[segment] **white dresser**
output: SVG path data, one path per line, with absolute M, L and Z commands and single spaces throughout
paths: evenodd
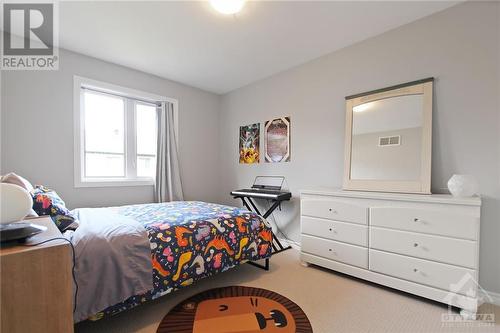
M 475 314 L 481 302 L 477 283 L 478 279 L 480 212 L 481 198 L 455 198 L 449 195 L 426 195 L 398 194 L 317 189 L 301 191 L 301 259 L 304 264 L 314 264 L 370 281 L 458 307 L 462 309 L 462 314 L 470 316 Z

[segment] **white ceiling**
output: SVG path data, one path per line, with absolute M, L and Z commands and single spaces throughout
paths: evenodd
M 362 104 L 366 109 L 360 112 L 353 112 L 352 134 L 354 135 L 381 132 L 385 132 L 403 129 L 421 127 L 423 122 L 422 116 L 423 104 L 423 97 L 420 93 L 416 95 L 408 95 L 378 100 Z
M 76 2 L 60 2 L 60 46 L 67 49 L 220 94 L 227 92 L 287 69 L 454 5 L 456 2 L 437 1 L 341 2 L 328 1 L 320 2 L 284 2 L 253 1 L 247 3 L 239 15 L 227 16 L 216 13 L 207 2 L 185 1 L 156 1 L 152 2 L 136 1 L 118 2 L 90 1 Z

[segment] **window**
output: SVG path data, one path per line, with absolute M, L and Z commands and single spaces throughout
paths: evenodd
M 101 177 L 126 177 L 125 158 L 125 109 L 126 101 L 122 98 L 106 94 L 90 91 L 82 90 L 83 99 L 84 129 L 84 178 Z
M 167 99 L 161 96 L 157 96 L 83 78 L 75 77 L 75 186 L 108 186 L 153 185 L 156 172 L 157 136 L 157 113 L 161 103 Z M 174 101 L 174 111 L 178 103 Z
M 157 126 L 157 115 L 156 106 L 154 105 L 142 103 L 135 104 L 136 120 L 136 127 L 137 167 L 137 176 L 142 177 L 149 177 L 154 178 L 156 173 L 156 168 Z

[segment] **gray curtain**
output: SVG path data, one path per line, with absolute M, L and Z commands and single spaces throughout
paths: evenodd
M 157 152 L 157 162 L 155 188 L 155 201 L 160 202 L 183 200 L 183 196 L 178 159 L 176 138 L 174 129 L 175 125 L 174 118 L 174 107 L 172 103 L 168 102 L 162 102 L 161 107 L 158 108 L 158 129 Z

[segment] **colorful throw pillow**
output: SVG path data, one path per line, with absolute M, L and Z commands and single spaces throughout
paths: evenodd
M 49 215 L 61 232 L 70 229 L 76 229 L 78 226 L 78 220 L 66 207 L 64 202 L 55 191 L 43 186 L 37 185 L 31 193 L 33 200 L 33 208 L 36 213 L 41 216 L 44 215 Z

